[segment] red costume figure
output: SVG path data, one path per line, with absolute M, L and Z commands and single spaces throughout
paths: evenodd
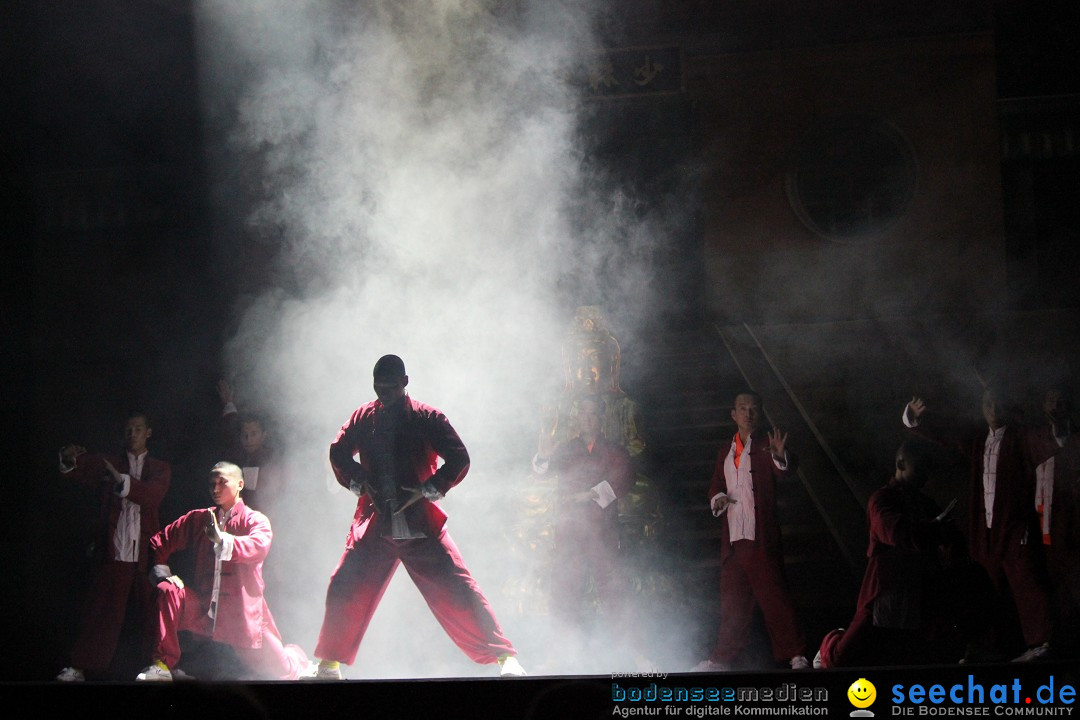
M 787 436 L 776 429 L 768 434 L 757 430 L 762 408 L 758 393 L 747 391 L 736 395 L 731 415 L 738 428 L 730 446 L 720 450 L 709 491 L 710 505 L 714 516 L 722 518 L 720 629 L 716 643 L 708 659 L 694 669 L 700 671 L 726 671 L 746 647 L 754 608 L 760 605 L 776 661 L 787 660 L 793 669 L 809 668 L 805 655 L 806 644 L 784 576 L 780 528 L 776 516 L 776 484 L 779 479 L 795 472 L 795 460 L 785 450 Z
M 950 594 L 945 591 L 945 575 L 942 559 L 959 538 L 957 532 L 931 498 L 920 491 L 928 478 L 927 456 L 909 441 L 898 450 L 894 477 L 870 497 L 867 508 L 869 528 L 868 561 L 857 602 L 855 615 L 847 627 L 831 631 L 824 639 L 813 666 L 828 668 L 867 665 L 909 664 L 934 659 L 931 654 L 933 636 L 945 614 L 941 605 Z
M 264 596 L 262 566 L 272 542 L 272 530 L 266 515 L 247 507 L 239 495 L 245 483 L 239 466 L 222 462 L 211 470 L 210 489 L 216 507 L 190 511 L 151 538 L 151 551 L 154 563 L 151 580 L 157 587 L 157 635 L 153 663 L 137 676 L 138 680 L 170 680 L 182 654 L 177 634 L 182 629 L 230 646 L 256 679 L 297 679 L 308 664 L 302 649 L 295 645 L 284 646 Z M 168 562 L 173 553 L 191 549 L 195 554 L 194 576 L 186 583 L 171 572 Z
M 146 416 L 140 413 L 130 416 L 125 425 L 126 452 L 119 456 L 88 454 L 82 446 L 68 445 L 61 450 L 60 469 L 64 478 L 89 487 L 99 487 L 101 492 L 101 524 L 92 546 L 92 555 L 97 565 L 89 592 L 84 604 L 77 638 L 70 655 L 71 666 L 64 669 L 56 679 L 64 681 L 85 680 L 85 672 L 104 673 L 110 666 L 126 619 L 145 636 L 147 632 L 147 614 L 149 590 L 144 582 L 150 538 L 160 526 L 158 509 L 170 485 L 171 471 L 169 464 L 149 456 L 147 446 L 152 430 Z M 129 602 L 134 610 L 135 617 L 127 617 Z
M 1052 589 L 1053 609 L 1053 641 L 1056 646 L 1075 646 L 1080 638 L 1080 436 L 1070 419 L 1070 405 L 1066 394 L 1056 386 L 1045 393 L 1043 407 L 1046 420 L 1032 432 L 1044 451 L 1057 453 L 1036 467 L 1036 491 L 1035 504 L 1038 511 Z
M 270 439 L 262 418 L 251 414 L 240 414 L 234 401 L 234 390 L 226 380 L 220 380 L 217 387 L 222 403 L 222 423 L 225 457 L 243 469 L 245 481 L 244 501 L 247 506 L 272 514 L 274 501 L 283 493 L 283 473 L 275 450 L 267 444 Z
M 452 640 L 476 663 L 499 663 L 502 675 L 524 675 L 512 645 L 503 635 L 492 610 L 444 526 L 447 517 L 435 501 L 460 482 L 469 468 L 469 453 L 443 413 L 413 399 L 404 393 L 408 380 L 402 359 L 389 354 L 378 361 L 374 369 L 374 389 L 379 398 L 357 409 L 332 443 L 329 455 L 338 482 L 359 496 L 346 547 L 328 587 L 324 620 L 315 653 L 320 660 L 315 678 L 341 679 L 339 663 L 352 664 L 375 609 L 399 563 L 404 565 L 437 619 Z
M 1034 466 L 1046 459 L 1047 450 L 1035 441 L 1031 433 L 1011 424 L 996 390 L 988 388 L 983 393 L 982 410 L 987 426 L 966 428 L 925 413 L 926 404 L 916 397 L 905 407 L 903 422 L 917 435 L 952 447 L 969 460 L 971 468 L 968 543 L 972 558 L 984 568 L 998 595 L 993 630 L 1000 631 L 1007 623 L 1010 595 L 1016 607 L 1027 651 L 1015 659 L 1022 662 L 1038 659 L 1049 653 L 1048 637 L 1050 628 L 1048 595 L 1040 568 L 1040 534 L 1034 502 Z
M 542 432 L 540 449 L 534 462 L 534 471 L 539 475 L 549 472 L 558 476 L 554 525 L 555 552 L 553 565 L 556 569 L 552 582 L 552 600 L 555 613 L 580 624 L 585 615 L 585 597 L 588 580 L 592 578 L 605 611 L 613 616 L 620 614 L 621 596 L 612 583 L 618 560 L 619 538 L 617 499 L 626 495 L 634 483 L 634 475 L 628 452 L 622 446 L 606 440 L 599 430 L 604 413 L 602 398 L 587 397 L 580 402 L 578 420 L 582 434 L 560 444 L 551 452 L 550 433 Z

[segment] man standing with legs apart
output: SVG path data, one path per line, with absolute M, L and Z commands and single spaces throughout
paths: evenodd
M 394 355 L 380 357 L 373 370 L 376 399 L 358 408 L 342 428 L 330 448 L 330 459 L 338 482 L 360 496 L 346 547 L 328 587 L 324 620 L 315 653 L 320 662 L 311 675 L 317 679 L 341 679 L 340 663 L 352 664 L 370 620 L 399 563 L 403 564 L 440 624 L 455 643 L 476 663 L 499 663 L 501 675 L 524 675 L 512 645 L 504 636 L 492 610 L 445 528 L 446 515 L 435 502 L 464 478 L 470 463 L 468 452 L 445 416 L 437 409 L 414 400 L 404 392 L 409 380 L 402 359 Z
M 754 608 L 760 605 L 776 661 L 787 661 L 792 669 L 805 669 L 810 666 L 805 656 L 806 644 L 784 576 L 779 524 L 776 517 L 776 484 L 778 479 L 794 473 L 796 462 L 785 448 L 787 436 L 775 428 L 767 433 L 758 429 L 762 411 L 761 397 L 752 390 L 736 394 L 731 415 L 738 427 L 730 446 L 720 450 L 709 492 L 711 512 L 722 521 L 720 628 L 715 646 L 709 657 L 693 669 L 699 672 L 726 671 L 746 647 Z

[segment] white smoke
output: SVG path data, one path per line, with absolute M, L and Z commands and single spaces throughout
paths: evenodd
M 244 242 L 271 243 L 279 256 L 266 290 L 247 300 L 226 354 L 247 402 L 271 409 L 278 445 L 289 450 L 289 504 L 274 517 L 276 540 L 268 570 L 271 603 L 286 640 L 314 650 L 328 578 L 341 552 L 355 499 L 332 482 L 325 449 L 354 408 L 372 398 L 371 370 L 378 357 L 391 352 L 405 359 L 412 395 L 445 411 L 471 451 L 474 466 L 463 484 L 443 501 L 451 531 L 511 640 L 525 648 L 549 644 L 506 611 L 498 588 L 511 570 L 503 567 L 506 498 L 524 488 L 534 446 L 538 404 L 560 383 L 559 344 L 569 313 L 557 291 L 560 266 L 575 265 L 578 278 L 601 268 L 626 286 L 647 287 L 648 232 L 627 232 L 618 197 L 601 201 L 582 228 L 582 192 L 588 185 L 578 141 L 579 96 L 566 77 L 592 48 L 587 3 L 456 0 L 377 0 L 368 2 L 200 0 L 197 20 L 201 73 L 211 145 L 216 147 L 217 201 L 226 214 L 244 208 Z M 372 678 L 492 674 L 469 663 L 437 626 L 405 572 L 398 571 L 347 676 Z M 622 235 L 621 248 L 603 242 L 608 235 Z

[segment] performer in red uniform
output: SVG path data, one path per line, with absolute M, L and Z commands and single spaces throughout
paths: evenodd
M 272 530 L 266 515 L 246 507 L 239 494 L 245 485 L 241 469 L 232 463 L 220 462 L 213 467 L 210 476 L 210 492 L 216 507 L 191 511 L 156 534 L 150 542 L 153 565 L 151 580 L 157 587 L 157 634 L 153 663 L 137 676 L 137 680 L 171 680 L 181 656 L 178 631 L 189 631 L 231 646 L 250 672 L 252 679 L 297 679 L 308 663 L 303 650 L 295 645 L 284 646 L 263 593 L 262 565 L 272 543 Z M 172 573 L 167 563 L 173 554 L 188 549 L 195 553 L 194 577 L 187 583 Z
M 87 673 L 101 674 L 109 670 L 125 620 L 146 636 L 149 590 L 144 582 L 150 538 L 160 526 L 158 509 L 170 485 L 171 469 L 169 464 L 149 456 L 147 445 L 152 429 L 145 413 L 134 413 L 127 419 L 125 427 L 126 452 L 119 456 L 88 454 L 83 446 L 67 445 L 60 452 L 60 471 L 63 478 L 101 491 L 101 527 L 91 547 L 97 566 L 84 606 L 76 642 L 70 654 L 70 665 L 56 677 L 62 681 L 83 681 Z M 128 617 L 129 600 L 136 616 Z
M 1023 662 L 1040 659 L 1049 653 L 1049 601 L 1039 555 L 1041 544 L 1034 498 L 1034 467 L 1047 458 L 1046 448 L 1034 441 L 1031 433 L 1011 423 L 998 389 L 986 388 L 982 398 L 982 411 L 986 426 L 967 426 L 926 414 L 926 404 L 919 398 L 913 398 L 904 409 L 904 424 L 920 436 L 952 447 L 969 460 L 971 469 L 968 542 L 972 558 L 984 568 L 997 593 L 993 632 L 998 634 L 992 641 L 1000 645 L 1007 642 L 1001 635 L 1015 604 L 1027 651 L 1014 659 Z
M 776 661 L 787 661 L 792 669 L 805 669 L 810 666 L 805 656 L 806 644 L 784 576 L 779 524 L 776 517 L 776 484 L 778 479 L 795 473 L 795 459 L 785 449 L 787 435 L 774 428 L 769 434 L 758 430 L 762 409 L 761 397 L 755 392 L 745 391 L 736 395 L 730 415 L 738 427 L 730 445 L 720 450 L 709 492 L 711 512 L 722 521 L 720 627 L 716 643 L 708 659 L 696 666 L 694 671 L 725 671 L 746 647 L 754 608 L 760 605 Z
M 408 381 L 403 361 L 395 355 L 382 356 L 374 368 L 374 389 L 379 399 L 360 406 L 343 426 L 330 448 L 330 461 L 339 483 L 359 496 L 346 548 L 328 587 L 324 619 L 315 654 L 321 660 L 313 676 L 320 679 L 341 679 L 340 663 L 352 664 L 373 613 L 399 563 L 404 565 L 437 619 L 453 641 L 476 663 L 499 663 L 502 675 L 524 675 L 512 644 L 505 638 L 491 608 L 445 528 L 446 515 L 435 502 L 464 478 L 470 462 L 467 450 L 443 413 L 411 398 L 405 392 Z
M 1043 400 L 1044 421 L 1032 431 L 1043 451 L 1055 454 L 1036 467 L 1036 490 L 1035 503 L 1041 524 L 1043 546 L 1048 566 L 1052 592 L 1052 642 L 1055 648 L 1073 650 L 1080 644 L 1080 432 L 1072 422 L 1070 397 L 1063 387 L 1055 386 L 1045 392 Z
M 244 501 L 248 507 L 273 515 L 274 504 L 284 492 L 284 473 L 274 448 L 270 444 L 270 435 L 261 416 L 250 413 L 240 413 L 234 401 L 234 390 L 226 380 L 219 380 L 217 387 L 222 403 L 222 427 L 226 459 L 242 468 L 245 480 Z
M 621 596 L 612 581 L 617 567 L 619 544 L 617 498 L 625 496 L 633 485 L 634 475 L 628 452 L 620 445 L 608 441 L 600 432 L 604 411 L 602 398 L 589 396 L 580 401 L 578 419 L 581 434 L 560 444 L 552 451 L 550 433 L 542 432 L 540 448 L 532 466 L 539 476 L 549 472 L 558 475 L 556 500 L 554 570 L 552 581 L 552 608 L 554 613 L 582 627 L 586 614 L 585 598 L 588 581 L 592 578 L 605 611 L 614 618 L 622 613 Z
M 824 639 L 813 666 L 828 668 L 864 665 L 910 664 L 935 660 L 931 645 L 934 633 L 947 615 L 943 607 L 951 593 L 946 591 L 946 572 L 942 561 L 959 541 L 959 533 L 933 500 L 920 491 L 928 479 L 928 454 L 913 441 L 907 441 L 897 451 L 895 475 L 870 497 L 867 508 L 869 529 L 868 562 L 858 597 L 855 615 L 847 627 L 831 631 Z

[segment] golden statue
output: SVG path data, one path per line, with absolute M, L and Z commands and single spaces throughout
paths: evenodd
M 618 499 L 620 552 L 627 560 L 625 573 L 629 592 L 652 591 L 665 580 L 645 568 L 650 564 L 645 556 L 654 551 L 662 520 L 658 494 L 644 467 L 646 442 L 640 431 L 641 419 L 637 404 L 620 387 L 621 350 L 617 340 L 610 330 L 599 306 L 584 306 L 578 308 L 565 334 L 562 349 L 565 385 L 557 399 L 541 408 L 541 444 L 554 446 L 579 434 L 577 421 L 579 405 L 585 397 L 603 397 L 605 410 L 602 431 L 606 438 L 625 447 L 634 463 L 635 483 L 629 494 Z M 533 472 L 528 479 L 525 492 L 520 496 L 512 532 L 512 545 L 524 572 L 507 580 L 502 589 L 520 614 L 543 615 L 548 613 L 547 602 L 553 532 L 555 482 L 550 475 Z

